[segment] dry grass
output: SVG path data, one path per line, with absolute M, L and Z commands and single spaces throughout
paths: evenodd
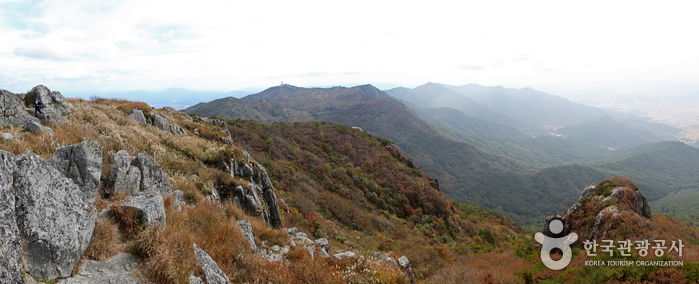
M 203 200 L 195 206 L 183 208 L 180 212 L 171 212 L 167 221 L 167 227 L 161 232 L 156 229 L 152 229 L 142 235 L 139 244 L 139 249 L 147 258 L 144 265 L 147 276 L 157 283 L 186 283 L 189 273 L 198 269 L 192 246 L 193 242 L 209 254 L 229 277 L 234 277 L 236 270 L 236 256 L 248 251 L 247 245 L 240 232 L 235 219 L 226 216 L 217 205 Z
M 119 233 L 117 225 L 111 220 L 103 221 L 97 219 L 95 226 L 94 233 L 91 242 L 86 251 L 83 257 L 93 260 L 104 261 L 117 254 L 122 251 L 119 240 Z

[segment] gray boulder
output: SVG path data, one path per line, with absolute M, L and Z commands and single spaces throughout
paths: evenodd
M 200 278 L 191 274 L 190 273 L 189 280 L 189 284 L 204 284 L 204 281 Z
M 263 198 L 267 206 L 268 213 L 269 219 L 267 220 L 269 224 L 273 227 L 278 229 L 282 227 L 282 221 L 277 198 L 273 190 L 273 185 L 271 180 L 265 168 L 260 164 L 256 162 L 255 166 L 259 169 L 259 173 L 257 176 L 257 182 L 261 185 Z
M 13 135 L 9 133 L 2 133 L 1 135 L 4 141 L 5 140 L 10 140 L 14 139 L 14 135 Z
M 264 220 L 268 220 L 268 211 L 263 208 L 262 204 L 263 204 L 259 196 L 261 190 L 259 186 L 254 183 L 250 183 L 247 189 L 240 186 L 235 187 L 235 195 L 234 201 L 242 206 L 247 212 Z
M 140 153 L 134 158 L 131 164 L 139 169 L 141 173 L 140 189 L 145 191 L 149 194 L 168 194 L 172 192 L 171 186 L 168 180 L 164 174 L 160 165 L 154 162 L 153 157 Z
M 162 116 L 160 115 L 155 115 L 153 118 L 153 125 L 160 129 L 164 131 L 169 131 L 169 127 L 168 120 Z
M 136 195 L 140 194 L 141 172 L 138 167 L 132 165 L 132 160 L 127 151 L 121 150 L 113 155 L 114 161 L 110 174 L 107 179 L 107 183 L 106 188 L 112 193 L 126 192 L 131 195 Z
M 69 278 L 60 283 L 73 284 L 110 284 L 114 283 L 125 284 L 137 284 L 142 283 L 133 276 L 134 275 L 130 272 L 135 269 L 139 263 L 139 259 L 130 255 L 122 253 L 115 256 L 104 262 L 95 261 L 93 260 L 86 260 L 75 277 Z
M 319 238 L 314 241 L 320 248 L 321 252 L 321 256 L 326 257 L 327 257 L 329 250 L 329 241 L 325 238 Z
M 272 182 L 266 170 L 261 164 L 255 162 L 255 166 L 258 168 L 259 172 L 257 176 L 256 180 L 262 187 L 263 191 L 266 190 L 271 189 L 273 186 Z
M 97 191 L 100 187 L 101 168 L 103 159 L 102 154 L 102 149 L 99 143 L 94 140 L 88 140 L 77 144 L 63 147 L 56 149 L 55 156 L 46 161 L 51 165 L 67 177 L 73 180 L 74 183 L 80 187 L 83 193 L 83 200 L 93 203 Z
M 230 283 L 229 279 L 216 263 L 206 252 L 199 248 L 198 248 L 196 244 L 193 244 L 195 254 L 203 270 L 208 284 L 223 284 Z
M 174 202 L 173 207 L 178 211 L 182 210 L 181 209 L 181 207 L 184 203 L 183 196 L 183 192 L 180 190 L 177 190 L 173 191 Z
M 4 90 L 0 90 L 0 109 L 3 111 L 0 114 L 0 127 L 9 126 L 20 126 L 24 127 L 29 121 L 33 121 L 39 124 L 39 119 L 34 117 L 25 111 L 25 108 L 22 101 L 18 97 L 17 95 L 8 91 Z
M 231 145 L 232 147 L 233 143 L 232 137 L 229 131 L 226 130 L 222 131 L 226 134 L 228 134 L 221 138 L 221 142 L 224 144 L 229 145 Z
M 266 212 L 267 220 L 268 224 L 274 228 L 278 229 L 282 227 L 282 221 L 278 203 L 277 198 L 272 189 L 268 189 L 263 192 L 263 197 L 265 202 L 267 206 Z
M 283 246 L 275 245 L 270 248 L 260 248 L 258 249 L 258 253 L 265 257 L 268 261 L 273 262 L 279 262 L 285 260 L 285 255 L 290 251 L 290 247 L 288 246 Z
M 130 207 L 136 210 L 146 226 L 149 227 L 157 226 L 161 230 L 165 228 L 166 222 L 166 215 L 163 198 L 161 195 L 149 195 L 147 196 L 135 196 L 127 198 L 122 204 L 117 206 L 124 207 Z
M 254 236 L 251 225 L 248 221 L 244 220 L 238 220 L 238 225 L 242 233 L 244 238 L 249 242 L 251 250 L 254 252 L 258 251 L 257 250 L 257 246 L 255 242 Z
M 25 100 L 33 109 L 35 97 L 39 97 L 44 105 L 48 106 L 44 111 L 46 118 L 61 122 L 65 120 L 63 116 L 71 113 L 71 109 L 66 99 L 62 96 L 60 92 L 52 92 L 45 86 L 39 85 L 34 87 L 31 91 L 26 94 Z
M 170 132 L 176 135 L 183 137 L 188 136 L 188 135 L 179 125 L 173 124 L 169 124 L 168 121 L 172 120 L 166 116 L 160 114 L 156 114 L 153 119 L 153 124 L 158 128 L 164 131 Z
M 292 246 L 294 246 L 298 244 L 303 245 L 315 244 L 314 243 L 305 233 L 298 231 L 297 227 L 293 227 L 286 230 L 290 238 L 290 242 Z
M 146 125 L 147 123 L 145 116 L 141 110 L 139 109 L 134 108 L 132 112 L 129 116 L 131 118 L 137 121 L 139 124 Z
M 25 128 L 32 132 L 44 132 L 53 133 L 53 130 L 50 128 L 42 125 L 39 121 L 29 120 L 23 125 Z
M 25 242 L 25 255 L 24 259 L 27 272 L 37 279 L 42 280 L 54 279 L 58 277 L 68 277 L 89 244 L 94 230 L 97 209 L 83 201 L 83 194 L 81 190 L 74 182 L 36 155 L 32 154 L 24 154 L 16 157 L 17 168 L 14 174 L 14 189 L 16 193 L 16 214 L 20 233 Z
M 245 177 L 249 177 L 253 176 L 254 172 L 252 167 L 248 164 L 247 163 L 243 166 L 242 171 L 242 176 Z
M 333 257 L 337 259 L 350 258 L 356 258 L 357 256 L 354 252 L 348 251 L 340 253 L 338 253 L 333 255 Z
M 22 249 L 20 243 L 20 234 L 16 219 L 15 208 L 15 192 L 13 188 L 13 173 L 16 167 L 14 163 L 14 154 L 0 150 L 0 283 L 23 283 L 23 272 L 21 259 L 22 253 Z
M 414 284 L 415 282 L 415 276 L 410 264 L 409 260 L 406 256 L 402 256 L 398 259 L 398 263 L 401 269 L 406 275 L 410 281 L 410 283 Z
M 176 124 L 169 124 L 169 131 L 175 135 L 182 137 L 190 136 L 178 125 Z

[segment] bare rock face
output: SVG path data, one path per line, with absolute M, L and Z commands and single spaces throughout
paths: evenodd
M 84 202 L 82 190 L 75 183 L 38 156 L 33 154 L 24 154 L 16 157 L 17 168 L 15 172 L 14 189 L 16 193 L 16 214 L 20 233 L 25 242 L 25 257 L 26 271 L 35 278 L 41 280 L 46 280 L 70 276 L 72 270 L 77 263 L 89 244 L 94 229 L 97 210 Z
M 146 226 L 149 227 L 157 226 L 161 230 L 165 228 L 166 222 L 166 213 L 165 211 L 163 197 L 159 195 L 150 195 L 146 196 L 133 196 L 126 199 L 120 206 L 134 208 L 141 218 Z
M 141 110 L 137 109 L 134 108 L 132 112 L 129 116 L 131 118 L 137 121 L 139 124 L 146 125 L 147 123 L 145 116 Z
M 220 268 L 217 264 L 206 252 L 199 248 L 198 248 L 196 244 L 193 244 L 195 254 L 205 274 L 207 283 L 212 284 L 229 284 L 230 280 Z
M 131 273 L 139 263 L 139 259 L 135 257 L 123 253 L 115 256 L 104 262 L 89 260 L 85 261 L 75 277 L 69 278 L 60 283 L 73 284 L 113 283 L 128 284 L 137 284 L 141 283 Z
M 141 172 L 138 167 L 132 165 L 132 160 L 127 151 L 121 150 L 113 155 L 114 161 L 109 177 L 107 179 L 107 184 L 106 188 L 112 193 L 126 192 L 131 195 L 136 195 L 140 194 Z
M 239 228 L 240 228 L 244 238 L 249 242 L 251 250 L 254 252 L 257 252 L 257 246 L 255 242 L 254 236 L 251 225 L 248 221 L 244 220 L 239 220 L 238 223 Z
M 247 189 L 239 186 L 235 189 L 235 196 L 234 200 L 250 213 L 261 218 L 271 226 L 278 229 L 282 227 L 282 221 L 277 198 L 273 188 L 272 182 L 266 170 L 261 164 L 257 163 L 253 164 L 245 163 L 240 171 L 240 176 L 250 178 L 250 183 Z M 234 177 L 238 172 L 238 163 L 233 159 L 227 169 Z M 245 153 L 248 160 L 250 159 L 249 154 Z
M 247 189 L 240 186 L 235 187 L 235 196 L 234 201 L 242 206 L 247 212 L 264 220 L 268 219 L 267 211 L 263 209 L 262 201 L 259 197 L 261 193 L 261 188 L 254 183 L 250 183 Z
M 223 133 L 226 134 L 224 137 L 221 137 L 221 142 L 224 144 L 229 145 L 233 145 L 233 140 L 231 135 L 229 131 L 228 130 L 224 130 Z
M 16 94 L 10 92 L 5 90 L 0 90 L 0 127 L 9 126 L 19 126 L 24 127 L 29 121 L 33 121 L 40 125 L 39 119 L 32 116 L 26 112 L 23 103 Z
M 26 122 L 23 126 L 24 127 L 32 132 L 44 132 L 53 133 L 53 131 L 51 128 L 44 126 L 39 122 L 37 121 L 31 120 Z
M 13 188 L 13 173 L 16 167 L 13 154 L 5 151 L 0 151 L 0 283 L 24 283 L 23 277 L 21 260 L 22 250 L 20 243 L 20 234 L 16 219 L 15 208 L 15 192 Z
M 398 263 L 401 269 L 406 275 L 410 281 L 410 283 L 415 283 L 415 276 L 413 271 L 412 270 L 409 260 L 406 256 L 402 256 L 398 259 Z
M 94 202 L 95 195 L 101 184 L 100 180 L 102 163 L 103 159 L 102 154 L 102 149 L 100 145 L 97 141 L 92 140 L 88 141 L 84 141 L 78 144 L 63 147 L 56 149 L 55 156 L 46 161 L 51 165 L 67 177 L 73 180 L 73 182 L 81 188 L 83 195 L 85 201 Z
M 44 109 L 44 117 L 56 121 L 60 123 L 65 120 L 64 115 L 71 114 L 71 109 L 66 99 L 62 96 L 60 92 L 52 92 L 45 86 L 39 85 L 34 87 L 31 91 L 26 94 L 25 99 L 28 105 L 34 106 L 33 102 L 35 98 L 39 97 L 43 104 L 47 106 L 47 109 Z
M 178 136 L 184 137 L 189 135 L 178 125 L 174 124 L 169 124 L 170 119 L 162 115 L 158 114 L 156 114 L 153 118 L 153 124 L 158 128 L 164 131 L 170 132 Z
M 140 153 L 134 158 L 131 164 L 139 169 L 141 173 L 140 189 L 150 194 L 170 194 L 172 191 L 169 181 L 163 173 L 160 165 L 154 162 L 153 157 Z

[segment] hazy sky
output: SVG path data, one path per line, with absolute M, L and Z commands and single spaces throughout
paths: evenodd
M 699 92 L 699 20 L 696 2 L 654 1 L 402 1 L 143 1 L 44 1 L 0 0 L 0 88 L 21 93 L 40 83 L 67 94 L 78 91 L 159 90 L 174 87 L 202 90 L 230 91 L 251 87 L 265 88 L 283 82 L 301 86 L 351 85 L 361 83 L 375 83 L 384 88 L 391 84 L 413 87 L 430 81 L 456 85 L 471 83 L 519 88 L 528 86 L 552 93 L 569 96 L 620 92 L 669 94 Z

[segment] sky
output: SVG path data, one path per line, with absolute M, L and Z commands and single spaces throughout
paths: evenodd
M 131 0 L 123 1 L 60 0 L 44 1 L 0 0 L 0 88 L 22 93 L 41 83 L 66 95 L 90 92 L 98 93 L 133 90 L 160 90 L 177 87 L 200 91 L 227 91 L 275 86 L 282 82 L 299 86 L 347 86 L 370 83 L 384 89 L 396 86 L 414 87 L 429 82 L 457 85 L 472 83 L 518 88 L 530 87 L 566 97 L 599 96 L 621 93 L 660 95 L 675 95 L 699 92 L 699 19 L 695 13 L 699 5 L 692 1 L 480 1 L 223 1 L 206 0 L 190 1 Z

